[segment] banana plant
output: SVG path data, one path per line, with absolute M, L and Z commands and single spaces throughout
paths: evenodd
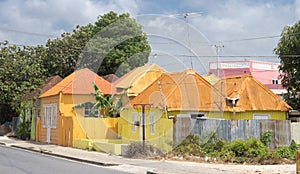
M 123 97 L 127 94 L 127 90 L 131 88 L 132 87 L 126 88 L 124 89 L 122 94 L 121 95 L 115 94 L 111 95 L 107 95 L 103 94 L 103 93 L 95 83 L 93 83 L 93 88 L 94 86 L 95 93 L 91 94 L 95 97 L 96 102 L 89 102 L 81 103 L 77 105 L 74 106 L 74 108 L 80 108 L 85 106 L 85 104 L 90 103 L 94 104 L 93 105 L 91 109 L 91 111 L 90 116 L 94 116 L 98 110 L 99 109 L 100 109 L 101 116 L 105 118 L 108 117 L 117 117 L 119 113 L 123 106 L 122 107 L 122 103 Z

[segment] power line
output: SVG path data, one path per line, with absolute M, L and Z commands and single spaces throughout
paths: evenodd
M 258 40 L 269 39 L 281 37 L 281 35 L 275 35 L 271 36 L 263 36 L 259 37 L 247 38 L 241 39 L 227 40 L 219 41 L 220 42 L 236 42 L 249 41 Z M 213 42 L 217 42 L 217 41 L 213 41 Z
M 16 30 L 14 29 L 0 28 L 0 30 L 9 32 L 20 33 L 30 35 L 32 35 L 44 37 L 59 37 L 58 35 L 48 34 L 43 33 L 39 33 L 24 31 Z

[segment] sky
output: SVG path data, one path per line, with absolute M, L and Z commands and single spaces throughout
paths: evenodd
M 207 73 L 208 62 L 220 60 L 235 60 L 254 59 L 264 61 L 278 61 L 272 50 L 277 46 L 283 26 L 296 24 L 300 16 L 300 0 L 196 0 L 94 0 L 0 0 L 0 42 L 6 40 L 13 44 L 24 45 L 28 45 L 45 44 L 48 39 L 59 37 L 64 32 L 71 32 L 76 25 L 84 25 L 95 22 L 98 16 L 106 13 L 110 11 L 121 13 L 127 12 L 141 24 L 148 37 L 153 52 L 149 55 L 149 62 L 158 64 L 167 70 L 172 71 L 188 68 L 193 68 L 201 74 Z M 185 13 L 189 16 L 184 17 Z

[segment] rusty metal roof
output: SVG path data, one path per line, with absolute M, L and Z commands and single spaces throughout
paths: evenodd
M 213 85 L 219 81 L 221 79 L 219 77 L 214 74 L 210 74 L 210 75 L 203 76 L 204 79 L 208 81 L 211 85 Z
M 135 104 L 151 104 L 155 107 L 162 108 L 166 108 L 170 111 L 174 110 L 206 111 L 211 110 L 218 110 L 218 107 L 216 103 L 214 103 L 214 98 L 218 98 L 218 94 L 213 86 L 202 77 L 193 70 L 187 70 L 183 71 L 170 73 L 164 73 L 147 88 L 141 93 L 131 101 L 131 107 Z
M 240 76 L 234 76 L 226 77 L 217 82 L 214 86 L 220 91 L 225 98 L 230 99 L 238 98 L 235 106 L 226 106 L 225 102 L 223 105 L 225 110 L 226 111 L 230 111 L 241 112 L 249 110 L 270 110 L 287 111 L 292 108 L 286 103 L 277 95 L 274 93 L 263 84 L 251 75 L 242 75 Z
M 108 82 L 99 76 L 97 74 L 86 68 L 82 69 L 74 72 L 65 78 L 53 87 L 41 95 L 40 94 L 40 98 L 45 97 L 56 95 L 60 93 L 61 92 L 64 94 L 90 94 L 95 92 L 93 87 L 93 83 L 95 83 L 104 94 L 111 94 L 115 92 L 115 88 Z

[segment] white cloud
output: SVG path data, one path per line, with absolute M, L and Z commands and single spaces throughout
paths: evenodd
M 75 0 L 63 0 L 65 1 L 57 0 L 21 0 L 9 1 L 0 1 L 0 19 L 1 25 L 0 29 L 7 29 L 30 32 L 31 33 L 41 33 L 53 35 L 59 35 L 64 31 L 71 31 L 77 24 L 82 25 L 96 21 L 97 17 L 102 14 L 102 15 L 110 11 L 114 11 L 120 13 L 129 12 L 133 14 L 137 12 L 137 6 L 135 1 L 126 1 L 122 0 L 116 1 L 109 1 Z M 0 40 L 9 40 L 14 43 L 23 44 L 34 44 L 36 43 L 43 44 L 49 36 L 43 36 L 30 35 L 13 31 L 0 30 Z
M 170 3 L 164 1 L 128 0 L 21 0 L 2 0 L 0 3 L 0 41 L 6 39 L 14 43 L 23 44 L 32 44 L 36 43 L 43 44 L 50 36 L 40 36 L 24 34 L 12 31 L 2 30 L 1 29 L 9 29 L 37 33 L 41 33 L 59 35 L 65 31 L 71 31 L 76 24 L 84 25 L 95 21 L 98 15 L 113 11 L 120 13 L 128 12 L 133 16 L 138 18 L 140 14 L 148 13 L 161 14 L 169 14 L 191 12 L 203 12 L 202 16 L 189 16 L 189 22 L 194 26 L 191 29 L 191 46 L 195 52 L 203 55 L 204 48 L 192 42 L 205 42 L 205 37 L 211 41 L 219 41 L 258 37 L 265 36 L 279 35 L 285 25 L 292 25 L 300 18 L 300 0 L 290 1 L 278 0 L 274 1 L 268 0 L 261 2 L 257 0 L 252 1 L 230 0 L 213 0 L 209 1 L 203 0 L 175 0 Z M 237 42 L 220 42 L 225 46 L 220 53 L 226 55 L 271 55 L 273 49 L 276 45 L 279 38 L 267 39 Z M 187 34 L 184 20 L 181 16 L 181 22 L 177 22 L 173 23 L 157 18 L 150 19 L 143 24 L 147 29 L 148 33 L 171 39 L 174 38 L 186 45 Z M 171 52 L 165 47 L 168 45 L 151 45 L 156 49 L 160 46 L 159 51 L 164 52 Z M 160 26 L 162 30 L 156 30 Z M 210 44 L 218 44 L 218 42 L 214 42 Z M 181 54 L 188 54 L 186 51 Z
M 266 36 L 279 35 L 284 25 L 289 24 L 294 22 L 296 14 L 294 10 L 294 4 L 289 3 L 285 4 L 273 3 L 272 2 L 262 3 L 255 2 L 251 3 L 246 3 L 246 1 L 230 0 L 232 1 L 222 1 L 221 4 L 216 3 L 208 3 L 205 14 L 201 17 L 191 18 L 192 23 L 207 36 L 209 40 L 214 41 L 230 40 Z M 276 45 L 278 41 L 278 37 L 274 39 L 270 39 L 238 42 L 223 42 L 224 46 L 223 53 L 229 55 L 271 55 L 273 49 Z M 197 3 L 203 7 L 204 3 Z M 190 5 L 193 0 L 188 0 Z

